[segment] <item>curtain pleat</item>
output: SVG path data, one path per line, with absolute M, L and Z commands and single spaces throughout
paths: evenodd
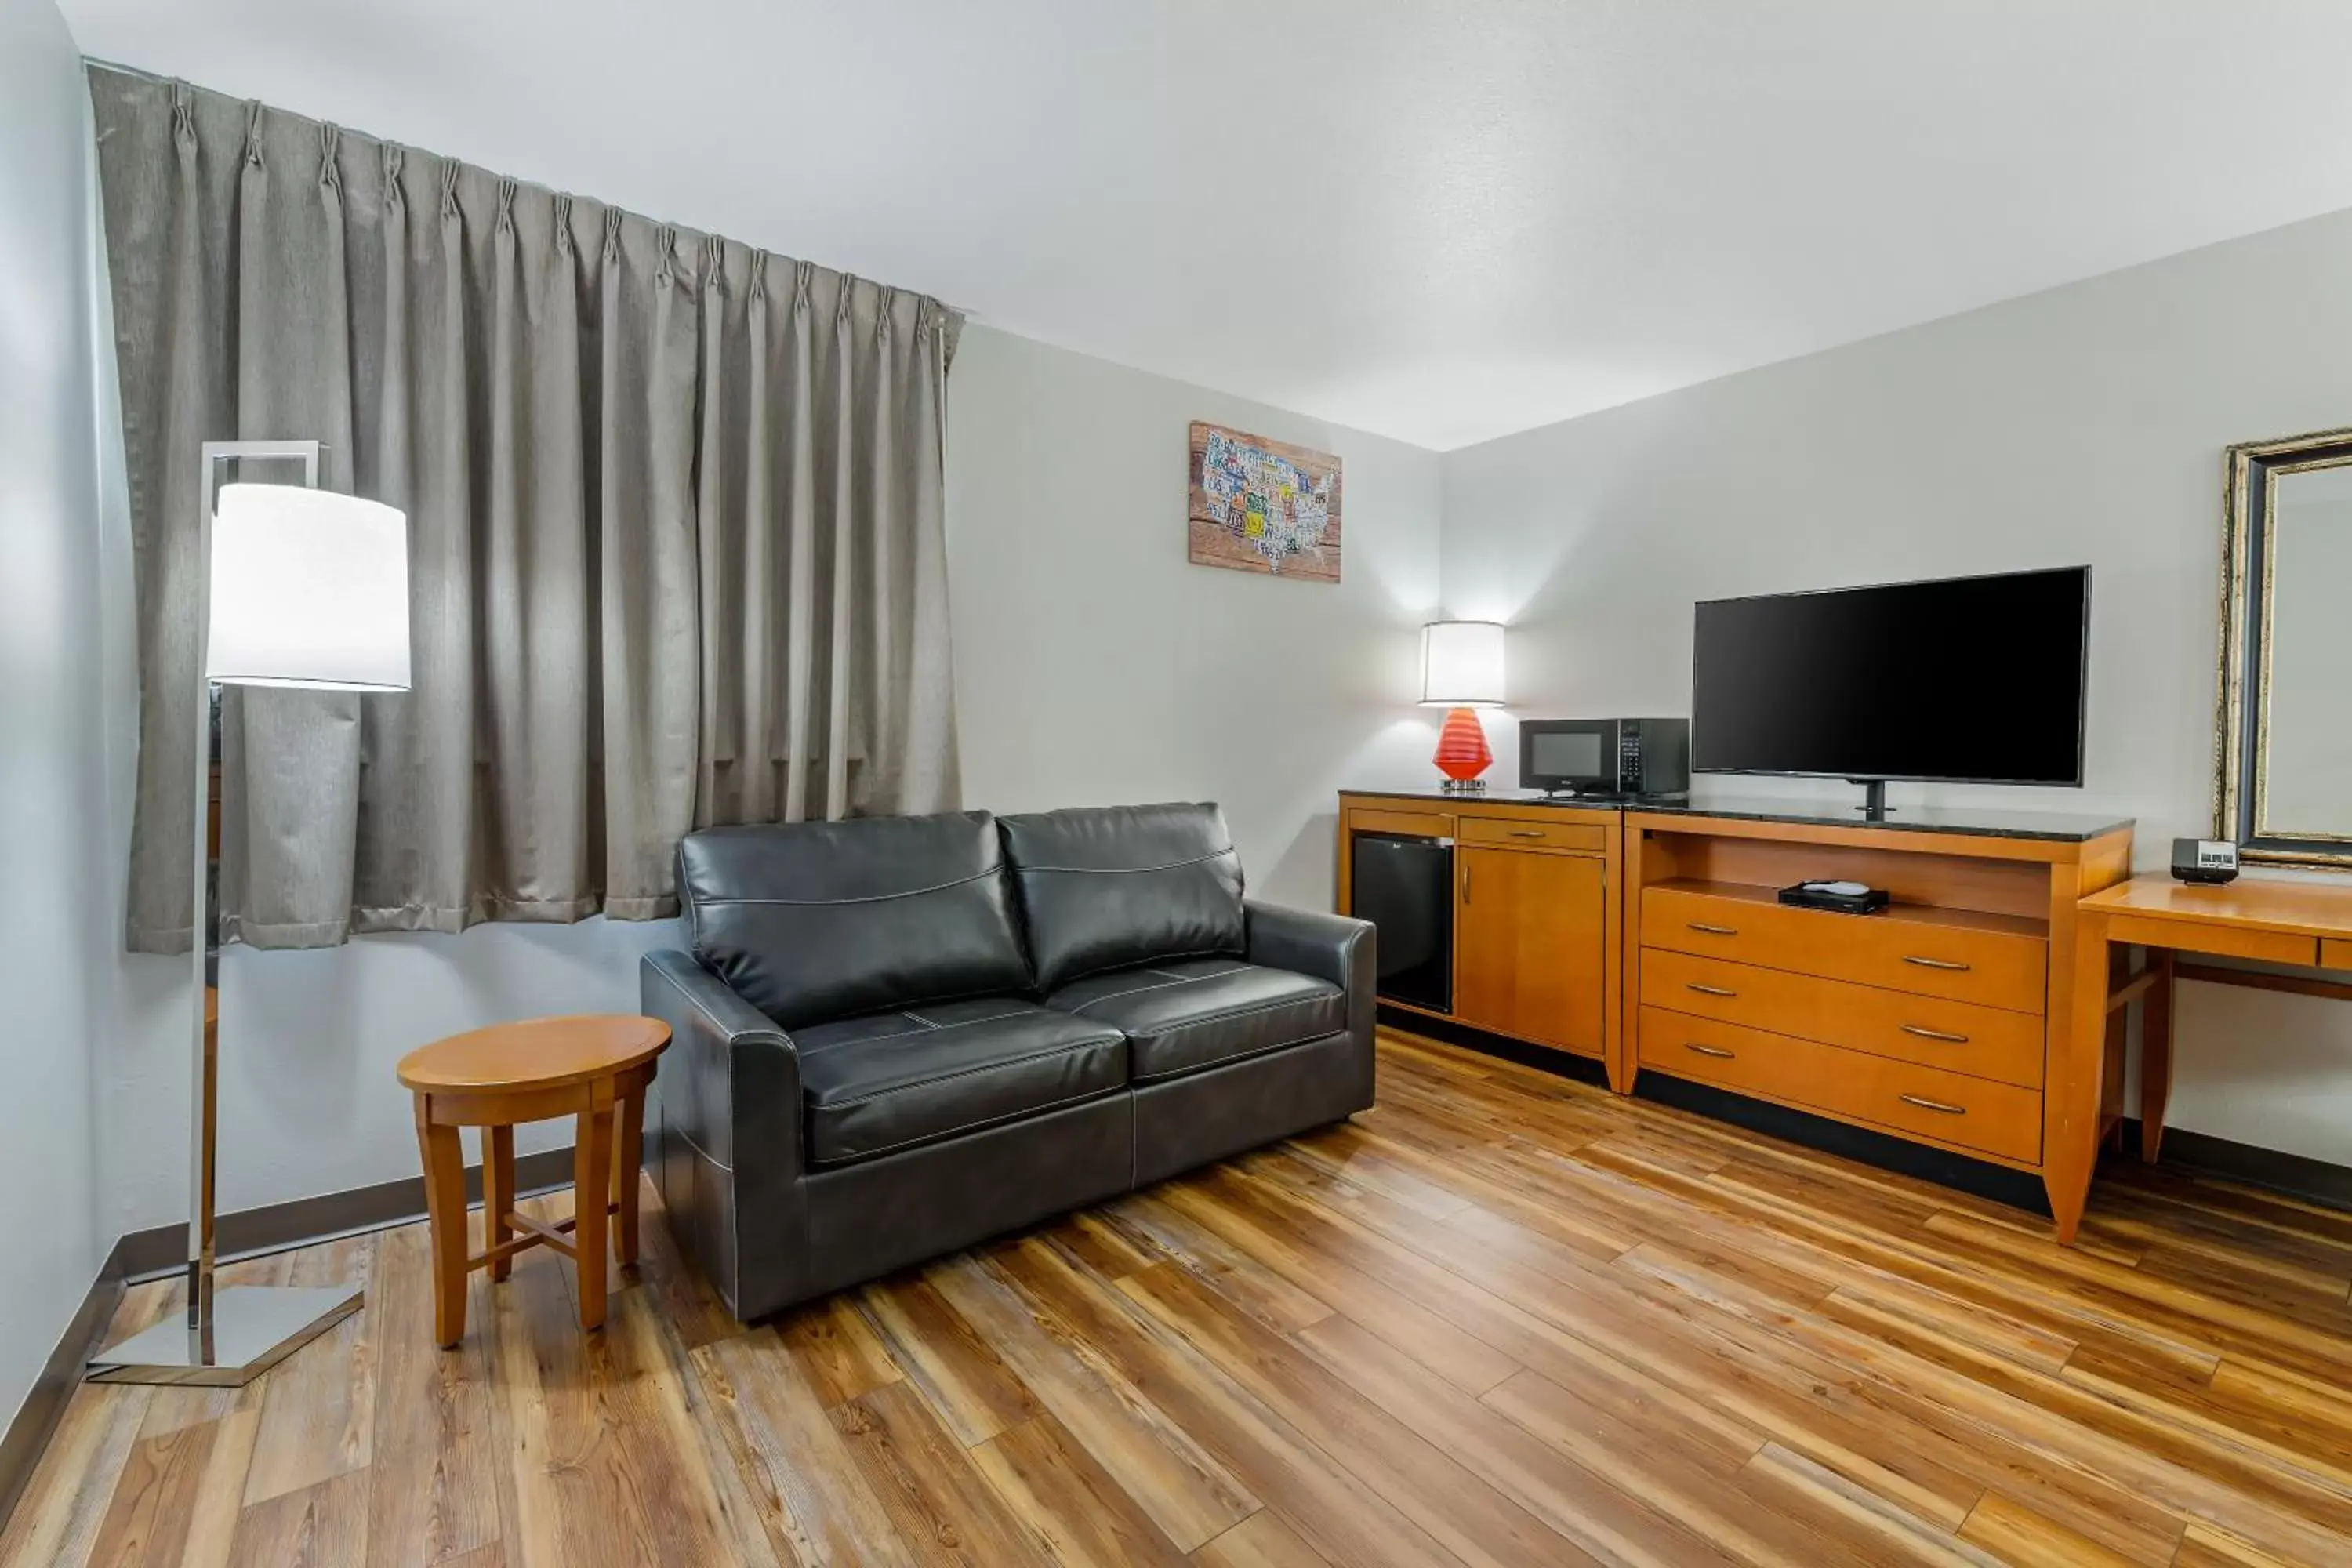
M 894 421 L 903 445 L 897 516 L 906 536 L 907 619 L 895 644 L 904 668 L 890 689 L 901 710 L 888 735 L 894 759 L 887 795 L 906 813 L 954 811 L 961 805 L 961 773 L 953 701 L 953 659 L 950 620 L 948 558 L 944 528 L 923 526 L 916 520 L 945 517 L 946 390 L 950 337 L 961 322 L 935 301 L 919 298 L 912 302 L 919 325 L 903 360 L 903 403 Z
M 702 815 L 709 820 L 761 821 L 774 818 L 782 805 L 779 783 L 782 762 L 776 736 L 778 710 L 784 693 L 777 674 L 780 650 L 774 633 L 784 611 L 782 564 L 790 521 L 778 513 L 775 457 L 779 438 L 744 441 L 740 545 L 741 704 L 726 752 L 740 773 L 732 802 L 707 801 Z M 746 393 L 748 426 L 790 439 L 773 415 L 772 368 L 777 359 L 768 290 L 769 257 L 763 251 L 750 258 L 743 282 Z
M 951 808 L 957 798 L 943 547 L 943 384 L 961 317 L 932 301 L 255 105 L 103 67 L 92 70 L 134 527 L 142 710 L 128 937 L 137 950 L 185 951 L 200 668 L 196 632 L 201 442 L 232 437 L 322 441 L 321 484 L 394 504 L 410 517 L 413 691 L 370 697 L 234 688 L 223 699 L 223 934 L 262 946 L 320 946 L 359 931 L 674 913 L 673 846 L 696 825 Z
M 815 447 L 814 422 L 814 351 L 809 267 L 804 263 L 793 267 L 793 301 L 786 320 L 788 377 L 785 389 L 788 472 L 781 524 L 789 549 L 785 570 L 786 613 L 781 624 L 784 643 L 785 687 L 783 735 L 775 759 L 784 771 L 784 820 L 806 820 L 813 740 L 814 631 L 817 613 Z

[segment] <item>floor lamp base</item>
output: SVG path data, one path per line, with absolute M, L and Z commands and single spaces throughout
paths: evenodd
M 89 1382 L 242 1387 L 362 1307 L 364 1289 L 353 1284 L 316 1288 L 237 1287 L 219 1290 L 215 1298 L 212 1354 L 207 1360 L 183 1311 L 91 1357 L 85 1370 Z

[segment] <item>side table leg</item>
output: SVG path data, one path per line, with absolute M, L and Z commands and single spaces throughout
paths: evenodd
M 493 1251 L 509 1241 L 513 1232 L 508 1219 L 515 1206 L 514 1151 L 513 1127 L 507 1124 L 485 1128 L 482 1134 L 485 1251 Z M 511 1271 L 511 1258 L 499 1256 L 489 1266 L 490 1278 L 495 1281 L 508 1279 Z
M 416 1123 L 426 1193 L 432 1259 L 436 1340 L 444 1348 L 456 1347 L 465 1333 L 468 1229 L 461 1139 L 456 1126 L 437 1124 L 431 1120 L 429 1097 L 419 1093 L 415 1098 Z
M 607 1273 L 607 1215 L 614 1119 L 608 1084 L 599 1084 L 596 1090 L 596 1104 L 578 1114 L 575 1137 L 574 1229 L 580 1322 L 584 1331 L 601 1328 L 605 1320 Z
M 644 1114 L 643 1089 L 621 1097 L 616 1105 L 614 1118 L 614 1154 L 611 1176 L 614 1210 L 614 1253 L 621 1266 L 634 1266 L 638 1257 L 640 1171 Z

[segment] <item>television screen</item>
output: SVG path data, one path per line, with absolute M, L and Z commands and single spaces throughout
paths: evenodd
M 1799 774 L 1851 778 L 2079 785 L 2083 781 L 2082 749 L 2091 571 L 2086 567 L 1706 602 L 1696 605 L 1692 730 L 1693 771 Z

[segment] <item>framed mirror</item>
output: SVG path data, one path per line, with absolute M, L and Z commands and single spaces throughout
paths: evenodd
M 2244 859 L 2352 869 L 2352 428 L 2229 448 L 2221 614 L 2215 837 L 2235 840 Z

